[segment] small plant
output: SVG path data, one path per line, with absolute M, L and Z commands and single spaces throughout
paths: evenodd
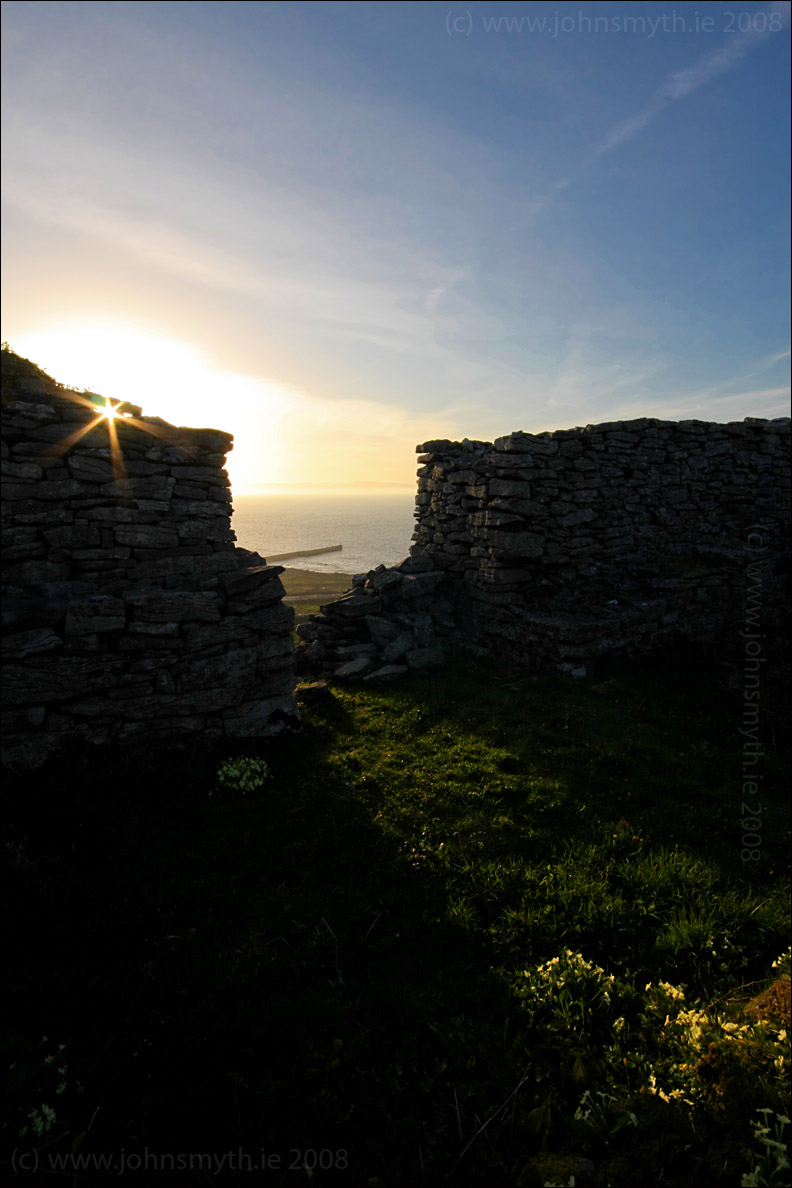
M 66 1045 L 60 1043 L 55 1048 L 45 1035 L 35 1056 L 12 1062 L 8 1068 L 9 1078 L 8 1085 L 16 1087 L 16 1095 L 21 1101 L 27 1096 L 38 1100 L 40 1104 L 31 1106 L 24 1113 L 24 1125 L 18 1125 L 18 1134 L 20 1138 L 31 1136 L 37 1139 L 49 1140 L 56 1123 L 56 1110 L 41 1099 L 45 1097 L 55 1097 L 61 1095 L 67 1087 L 66 1077 L 67 1069 L 63 1055 Z
M 210 797 L 215 792 L 226 796 L 236 794 L 243 796 L 260 788 L 271 773 L 268 766 L 264 760 L 245 757 L 224 760 L 219 766 L 217 772 L 217 783 L 215 789 L 209 793 Z
M 740 1188 L 768 1188 L 790 1184 L 790 1162 L 787 1152 L 787 1145 L 783 1139 L 784 1130 L 791 1122 L 787 1116 L 775 1113 L 774 1138 L 771 1134 L 767 1116 L 774 1112 L 768 1108 L 757 1111 L 765 1116 L 764 1122 L 757 1122 L 754 1127 L 754 1137 L 762 1147 L 762 1151 L 751 1150 L 750 1155 L 753 1168 L 742 1176 Z
M 581 1129 L 607 1142 L 626 1126 L 639 1126 L 636 1114 L 619 1103 L 617 1097 L 598 1088 L 593 1093 L 589 1090 L 584 1091 L 575 1114 L 575 1120 L 581 1124 Z
M 788 947 L 785 952 L 779 955 L 772 963 L 772 968 L 777 971 L 777 977 L 789 979 L 792 975 L 792 947 Z
M 582 954 L 568 950 L 532 970 L 524 970 L 522 985 L 518 980 L 516 992 L 533 1016 L 542 1019 L 550 1029 L 572 1033 L 587 1032 L 597 1026 L 609 1035 L 611 1028 L 611 994 L 616 980 L 593 962 L 586 961 Z

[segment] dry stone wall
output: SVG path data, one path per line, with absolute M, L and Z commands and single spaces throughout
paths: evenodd
M 757 567 L 761 570 L 762 625 L 772 628 L 785 606 L 789 556 L 790 420 L 747 419 L 726 424 L 640 419 L 537 434 L 515 432 L 492 443 L 435 441 L 419 446 L 417 524 L 410 558 L 399 567 L 359 576 L 354 591 L 302 630 L 309 647 L 298 663 L 305 665 L 311 654 L 338 675 L 378 681 L 429 661 L 426 651 L 453 639 L 528 668 L 583 672 L 586 665 L 609 653 L 634 654 L 656 650 L 675 638 L 714 640 L 739 624 Z M 396 658 L 384 642 L 383 612 L 406 646 Z
M 125 405 L 110 425 L 89 396 L 62 388 L 29 363 L 4 350 L 2 423 L 3 669 L 4 756 L 39 758 L 74 734 L 101 743 L 189 734 L 236 737 L 269 735 L 299 723 L 294 693 L 292 609 L 283 604 L 282 569 L 235 545 L 229 479 L 223 466 L 233 438 L 217 430 L 177 428 Z

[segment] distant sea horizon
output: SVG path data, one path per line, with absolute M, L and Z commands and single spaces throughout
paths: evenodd
M 288 489 L 288 494 L 274 488 L 266 494 L 234 494 L 232 524 L 239 546 L 257 551 L 266 559 L 283 553 L 341 545 L 342 550 L 316 556 L 295 557 L 285 562 L 288 566 L 320 572 L 353 574 L 367 572 L 380 564 L 393 565 L 408 555 L 414 526 L 415 495 L 413 490 L 373 489 L 364 489 Z

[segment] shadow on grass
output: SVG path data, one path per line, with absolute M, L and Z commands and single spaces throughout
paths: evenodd
M 6 853 L 12 885 L 7 974 L 11 1024 L 3 1054 L 14 1067 L 9 1078 L 9 1129 L 31 1127 L 19 1145 L 38 1149 L 39 1167 L 56 1173 L 59 1158 L 75 1153 L 82 1182 L 107 1182 L 108 1170 L 90 1156 L 108 1156 L 118 1182 L 145 1181 L 157 1165 L 138 1167 L 147 1152 L 169 1156 L 236 1153 L 223 1167 L 185 1169 L 166 1158 L 160 1168 L 171 1182 L 226 1182 L 246 1177 L 247 1160 L 269 1159 L 269 1183 L 310 1182 L 302 1163 L 321 1181 L 404 1183 L 405 1169 L 447 1162 L 461 1104 L 447 1098 L 447 1038 L 438 1035 L 445 1010 L 456 1001 L 459 1037 L 450 1059 L 465 1064 L 488 1050 L 487 1018 L 502 992 L 490 979 L 479 944 L 443 917 L 429 882 L 408 865 L 362 810 L 355 790 L 326 764 L 326 754 L 351 729 L 349 714 L 337 704 L 315 714 L 302 739 L 276 740 L 264 748 L 273 776 L 255 796 L 230 802 L 209 797 L 218 757 L 208 748 L 88 756 L 76 749 L 46 770 L 6 780 L 12 843 Z M 63 1088 L 49 1086 L 45 1061 L 62 1043 Z M 41 1113 L 42 1102 L 55 1112 L 54 1124 L 36 1135 L 28 1114 Z
M 134 1182 L 231 1183 L 256 1173 L 271 1185 L 340 1182 L 357 1185 L 532 1183 L 529 1160 L 565 1138 L 542 1112 L 549 1077 L 570 1100 L 581 1095 L 565 1064 L 548 1064 L 513 992 L 512 977 L 569 947 L 628 980 L 684 980 L 706 997 L 763 976 L 785 935 L 783 800 L 770 792 L 766 863 L 746 873 L 736 847 L 734 699 L 707 674 L 667 661 L 624 675 L 605 671 L 591 681 L 529 680 L 518 674 L 457 668 L 378 691 L 344 691 L 306 714 L 305 734 L 222 750 L 195 745 L 99 755 L 74 750 L 40 772 L 6 779 L 10 840 L 5 853 L 11 884 L 7 981 L 11 1024 L 3 1054 L 8 1072 L 7 1140 L 36 1149 L 40 1168 L 91 1183 Z M 254 795 L 229 801 L 212 795 L 218 761 L 232 753 L 265 757 L 272 775 Z M 669 1184 L 693 1184 L 691 1162 L 672 1126 L 661 1157 L 655 1136 L 648 1146 Z M 771 757 L 765 772 L 770 787 L 779 767 Z

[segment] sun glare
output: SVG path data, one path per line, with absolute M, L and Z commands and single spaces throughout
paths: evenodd
M 215 370 L 209 358 L 191 344 L 161 337 L 147 329 L 126 323 L 93 320 L 83 321 L 17 336 L 11 344 L 14 350 L 33 361 L 59 382 L 95 395 L 97 414 L 112 431 L 120 403 L 129 403 L 143 408 L 144 416 L 159 417 L 176 425 L 224 430 L 235 435 L 234 448 L 228 459 L 228 468 L 234 489 L 250 489 L 262 482 L 283 482 L 291 478 L 291 461 L 277 428 L 294 403 L 287 387 L 255 377 Z
M 120 403 L 113 405 L 109 399 L 105 399 L 105 406 L 97 408 L 99 419 L 104 419 L 111 423 L 119 416 L 121 415 L 119 411 Z

